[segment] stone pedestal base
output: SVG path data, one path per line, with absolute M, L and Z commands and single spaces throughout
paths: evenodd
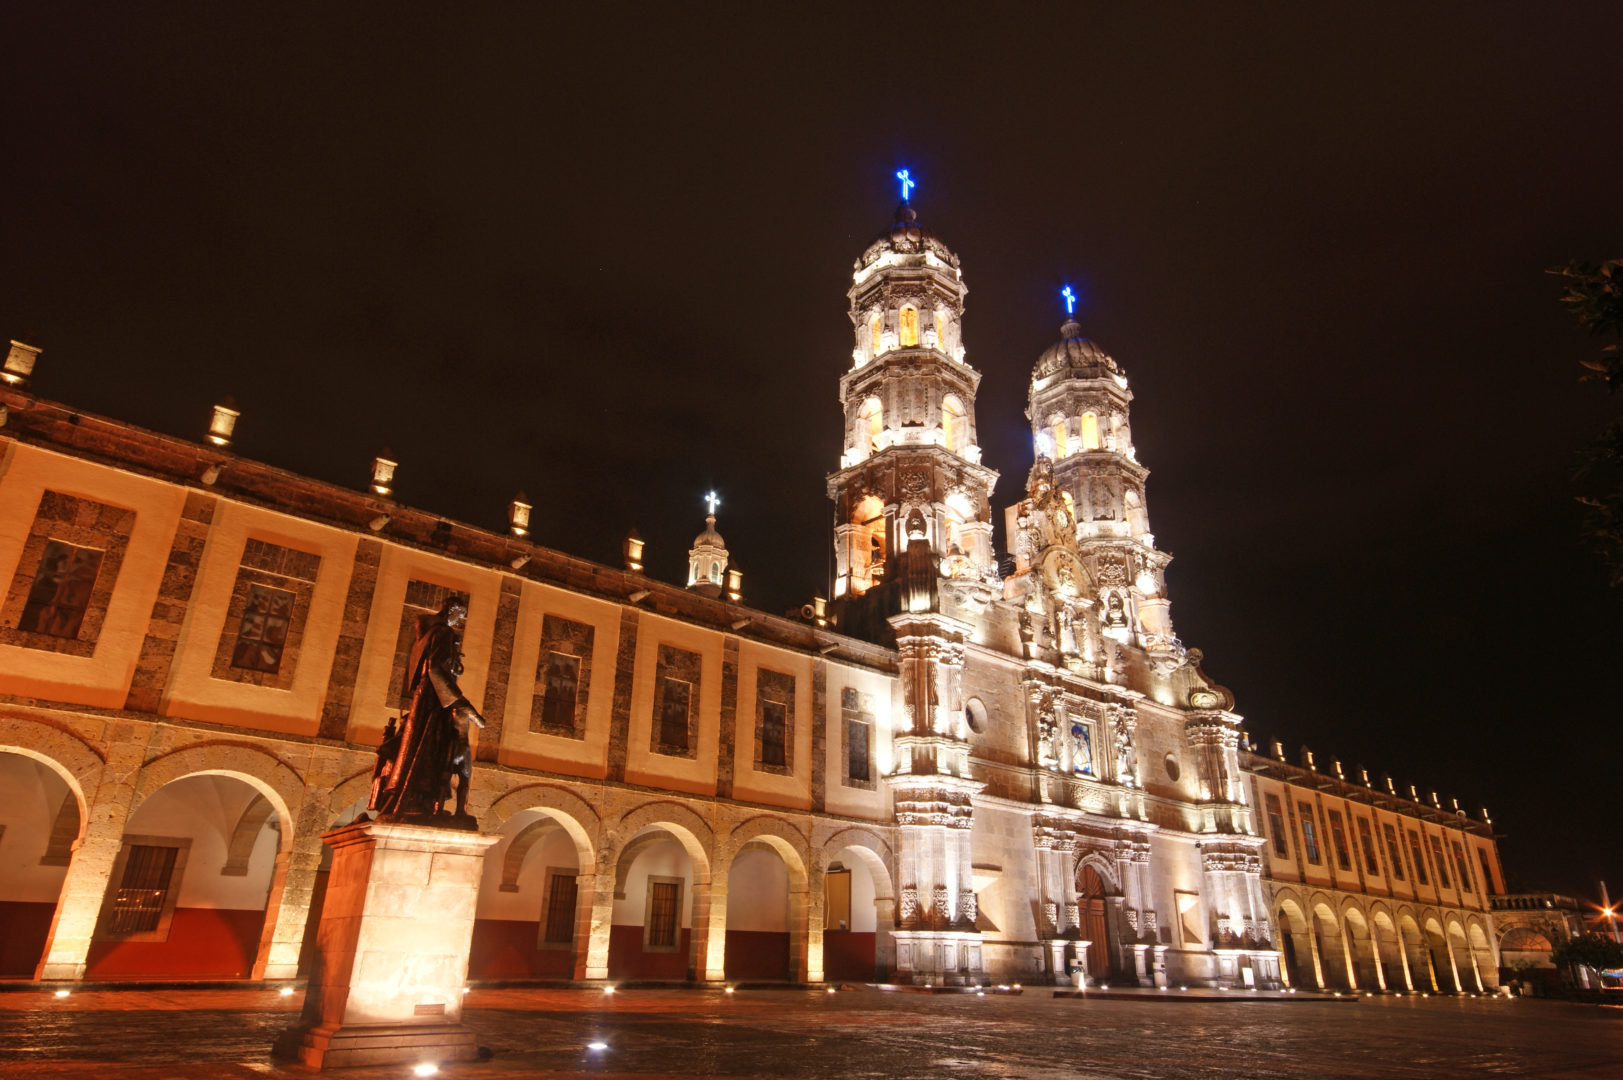
M 314 1068 L 469 1060 L 478 1056 L 473 1032 L 459 1023 L 484 852 L 501 837 L 462 829 L 366 821 L 333 831 L 322 838 L 334 852 L 318 934 L 316 968 L 309 980 L 302 1023 L 279 1038 L 276 1051 Z
M 893 977 L 898 984 L 944 986 L 966 986 L 987 985 L 989 980 L 983 968 L 980 933 L 971 931 L 895 931 L 892 935 L 896 945 L 896 969 Z

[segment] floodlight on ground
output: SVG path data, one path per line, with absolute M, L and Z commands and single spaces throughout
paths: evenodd
M 615 992 L 615 988 L 613 985 L 604 987 L 604 991 L 603 991 L 605 995 L 611 995 Z
M 595 1041 L 587 1044 L 587 1049 L 595 1052 L 606 1050 L 608 1046 L 607 1042 Z
M 291 987 L 284 987 L 279 990 L 279 995 L 283 997 L 289 997 L 293 995 L 294 991 Z
M 426 1077 L 436 1075 L 439 1071 L 437 1065 L 433 1063 L 421 1063 L 413 1066 L 413 1075 L 420 1077 Z
M 54 996 L 57 998 L 65 998 L 70 995 L 70 991 L 65 989 L 60 989 L 55 992 Z

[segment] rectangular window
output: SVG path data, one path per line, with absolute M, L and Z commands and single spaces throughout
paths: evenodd
M 239 624 L 231 661 L 232 667 L 275 674 L 279 671 L 293 610 L 294 594 L 286 590 L 255 584 L 248 587 L 244 609 Z
M 156 930 L 165 907 L 178 854 L 178 848 L 168 846 L 132 845 L 129 849 L 120 883 L 115 895 L 109 933 L 120 936 L 140 932 Z
M 545 903 L 545 915 L 543 925 L 542 944 L 573 944 L 577 896 L 577 874 L 570 872 L 552 871 L 549 877 Z
M 1413 830 L 1407 830 L 1407 833 L 1416 881 L 1421 885 L 1429 885 L 1429 877 L 1426 870 L 1424 853 L 1419 835 Z
M 1439 883 L 1442 888 L 1450 888 L 1451 884 L 1447 866 L 1446 857 L 1441 839 L 1436 836 L 1429 836 L 1428 838 L 1431 850 L 1434 857 L 1434 863 Z
M 662 681 L 659 720 L 659 742 L 661 750 L 685 753 L 689 748 L 689 729 L 691 694 L 692 686 L 688 681 L 666 676 Z
M 659 644 L 654 675 L 654 698 L 650 723 L 650 751 L 657 754 L 693 758 L 697 755 L 697 732 L 696 711 L 699 706 L 700 682 L 704 662 L 700 654 L 667 644 Z
M 1344 871 L 1352 871 L 1351 857 L 1348 840 L 1341 813 L 1333 810 L 1329 812 L 1329 818 L 1333 844 L 1337 859 L 1338 866 Z
M 646 912 L 644 951 L 675 951 L 679 948 L 680 902 L 682 883 L 680 879 L 649 877 Z
M 1393 824 L 1383 824 L 1382 828 L 1387 850 L 1389 864 L 1392 869 L 1392 873 L 1396 880 L 1405 881 L 1402 853 Z
M 103 561 L 103 550 L 79 546 L 52 539 L 47 541 L 17 625 L 19 631 L 69 639 L 77 639 L 93 594 L 95 583 Z
M 547 613 L 542 619 L 541 640 L 529 718 L 530 729 L 534 732 L 574 739 L 584 739 L 586 734 L 586 718 L 595 634 L 595 626 Z
M 1281 802 L 1275 794 L 1266 795 L 1266 802 L 1268 825 L 1276 855 L 1283 857 L 1289 857 L 1288 829 Z
M 542 730 L 552 730 L 570 734 L 574 732 L 580 667 L 580 657 L 558 652 L 549 652 L 546 657 L 543 681 L 541 720 Z
M 757 770 L 784 775 L 792 775 L 795 728 L 795 677 L 787 673 L 758 667 L 756 674 L 754 765 Z
M 787 708 L 784 703 L 775 701 L 763 701 L 762 705 L 761 728 L 761 764 L 772 766 L 782 766 L 786 765 L 785 746 Z
M 1317 865 L 1321 862 L 1317 838 L 1312 804 L 1301 800 L 1298 805 L 1303 835 L 1304 849 L 1309 863 Z
M 1472 879 L 1468 861 L 1459 842 L 1455 841 L 1451 844 L 1457 875 L 1462 891 L 1476 891 Z
M 1360 842 L 1365 862 L 1365 868 L 1369 874 L 1379 874 L 1380 870 L 1378 855 L 1369 819 L 1362 817 L 1357 817 L 1357 824 Z
M 859 720 L 848 720 L 846 725 L 848 756 L 847 765 L 847 778 L 854 781 L 868 782 L 871 778 L 869 752 L 869 724 Z
M 1479 847 L 1476 851 L 1482 873 L 1483 895 L 1491 895 L 1494 891 L 1493 880 L 1488 859 L 1485 850 Z

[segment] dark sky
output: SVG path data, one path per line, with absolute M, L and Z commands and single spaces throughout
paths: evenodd
M 1276 738 L 1492 809 L 1510 869 L 1530 886 L 1623 892 L 1618 710 L 1623 601 L 1580 542 L 1570 477 L 1574 453 L 1623 403 L 1575 377 L 1596 349 L 1558 305 L 1550 265 L 1623 255 L 1623 101 L 1616 64 L 1623 8 L 1615 3 L 1404 5 L 825 6 L 802 22 L 766 22 L 768 6 L 583 5 L 185 6 L 11 5 L 0 23 L 0 330 L 43 345 L 38 392 L 165 432 L 199 437 L 212 401 L 236 395 L 240 453 L 357 488 L 376 449 L 395 448 L 403 501 L 497 529 L 515 489 L 534 496 L 539 542 L 611 563 L 629 526 L 646 535 L 655 576 L 678 579 L 710 486 L 724 497 L 719 521 L 756 605 L 780 612 L 827 588 L 832 531 L 823 484 L 841 449 L 836 381 L 850 361 L 850 263 L 891 218 L 897 167 L 913 170 L 919 216 L 960 254 L 968 287 L 967 360 L 984 373 L 977 419 L 1000 506 L 1018 497 L 1032 456 L 1023 400 L 1034 357 L 1059 334 L 1061 283 L 1081 289 L 1080 321 L 1130 372 L 1154 533 L 1177 558 L 1168 577 L 1177 632 L 1234 691 L 1255 740 Z

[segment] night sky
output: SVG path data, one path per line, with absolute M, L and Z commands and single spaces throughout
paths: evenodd
M 1623 404 L 1576 377 L 1598 348 L 1560 307 L 1549 266 L 1623 255 L 1623 99 L 1616 68 L 1623 4 L 1296 5 L 822 6 L 805 22 L 766 23 L 767 6 L 602 6 L 592 21 L 569 5 L 207 6 L 12 4 L 0 22 L 0 332 L 41 345 L 40 394 L 164 432 L 200 438 L 211 403 L 230 392 L 242 408 L 236 451 L 355 488 L 381 446 L 396 450 L 401 501 L 498 530 L 516 489 L 533 496 L 539 543 L 613 564 L 628 527 L 648 538 L 650 573 L 678 581 L 710 486 L 722 493 L 719 527 L 744 571 L 747 601 L 780 612 L 829 587 L 832 509 L 823 486 L 841 451 L 837 382 L 853 346 L 845 299 L 852 261 L 892 219 L 896 168 L 911 168 L 919 217 L 961 256 L 967 286 L 966 359 L 985 375 L 976 410 L 986 462 L 1001 471 L 994 517 L 1021 493 L 1032 452 L 1023 409 L 1031 366 L 1061 325 L 1060 285 L 1077 286 L 1083 327 L 1125 366 L 1135 391 L 1134 430 L 1158 545 L 1178 556 L 1168 575 L 1177 633 L 1234 694 L 1257 743 L 1274 738 L 1492 810 L 1513 885 L 1623 894 L 1618 711 L 1623 598 L 1580 542 L 1573 455 Z

